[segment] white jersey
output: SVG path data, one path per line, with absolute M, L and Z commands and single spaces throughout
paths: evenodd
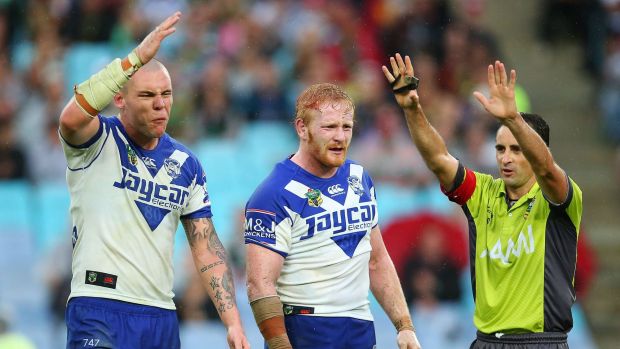
M 277 292 L 287 311 L 287 306 L 296 306 L 305 309 L 305 314 L 317 316 L 344 317 L 372 320 L 368 298 L 369 286 L 370 232 L 378 223 L 377 208 L 372 181 L 360 165 L 347 160 L 332 178 L 325 179 L 314 176 L 287 158 L 277 165 L 271 174 L 256 190 L 246 205 L 245 242 L 259 245 L 280 254 L 285 258 L 277 284 Z
M 99 117 L 101 124 L 97 134 L 84 145 L 74 146 L 62 141 L 68 164 L 67 181 L 71 197 L 71 214 L 73 225 L 73 245 L 72 278 L 70 298 L 81 296 L 100 297 L 170 309 L 176 309 L 172 300 L 173 270 L 172 260 L 174 237 L 180 218 L 198 218 L 211 217 L 211 209 L 206 187 L 206 177 L 198 159 L 185 147 L 166 134 L 160 138 L 157 147 L 152 150 L 141 149 L 130 140 L 118 117 Z

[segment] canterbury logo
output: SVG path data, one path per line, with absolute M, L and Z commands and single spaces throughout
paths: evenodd
M 340 184 L 336 184 L 329 187 L 328 186 L 328 190 L 327 190 L 330 195 L 334 195 L 339 194 L 344 192 L 344 190 L 341 186 Z

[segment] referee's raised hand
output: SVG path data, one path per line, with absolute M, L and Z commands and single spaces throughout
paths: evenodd
M 178 11 L 167 18 L 145 37 L 136 49 L 136 53 L 142 64 L 145 64 L 155 56 L 161 45 L 161 42 L 167 37 L 176 31 L 175 24 L 181 19 L 181 12 Z
M 382 70 L 388 82 L 392 88 L 395 98 L 400 107 L 404 109 L 411 109 L 416 110 L 419 106 L 419 98 L 416 90 L 417 88 L 418 80 L 414 76 L 414 71 L 410 57 L 406 54 L 404 61 L 400 54 L 396 52 L 395 56 L 390 57 L 390 62 L 391 70 L 385 66 L 382 66 Z

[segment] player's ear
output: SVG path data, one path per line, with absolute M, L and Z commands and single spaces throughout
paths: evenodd
M 115 95 L 113 98 L 114 105 L 119 109 L 124 109 L 125 105 L 125 100 L 121 92 L 120 92 L 116 94 Z
M 302 118 L 296 118 L 295 121 L 295 128 L 298 135 L 300 139 L 305 141 L 308 140 L 308 130 L 307 126 Z

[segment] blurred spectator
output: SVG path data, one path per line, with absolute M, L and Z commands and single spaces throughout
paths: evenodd
M 239 122 L 239 117 L 233 113 L 228 84 L 229 82 L 229 68 L 225 57 L 219 56 L 210 60 L 206 65 L 201 78 L 197 91 L 200 91 L 196 100 L 197 109 L 196 120 L 200 129 L 199 135 L 203 137 L 209 138 L 229 136 L 233 134 L 235 122 Z
M 281 88 L 279 73 L 271 61 L 259 58 L 259 62 L 256 68 L 256 83 L 255 88 L 248 101 L 248 109 L 250 112 L 248 116 L 249 121 L 287 121 L 293 113 L 293 108 L 289 105 L 286 97 Z
M 360 163 L 366 168 L 376 181 L 408 187 L 416 187 L 425 186 L 434 181 L 432 174 L 426 167 L 419 153 L 411 141 L 400 111 L 395 105 L 385 102 L 374 110 L 374 125 L 358 140 L 353 143 L 351 158 Z
M 466 163 L 472 169 L 476 171 L 497 175 L 497 168 L 495 150 L 495 139 L 488 131 L 488 125 L 480 120 L 476 120 L 470 124 L 466 125 L 460 146 L 455 148 L 455 155 L 462 163 Z
M 80 1 L 72 0 L 67 10 L 60 22 L 62 23 L 61 34 L 64 39 L 70 42 L 103 42 L 108 41 L 111 37 L 112 32 L 119 18 L 119 11 L 122 7 L 124 0 L 94 0 Z
M 620 3 L 616 0 L 547 0 L 542 3 L 542 17 L 540 21 L 540 37 L 544 42 L 552 43 L 577 39 L 582 42 L 583 62 L 583 67 L 594 76 L 600 76 L 602 70 L 604 53 L 605 13 L 603 6 L 609 12 L 618 10 Z M 620 21 L 616 21 L 617 25 Z
M 391 20 L 384 25 L 381 36 L 385 52 L 405 52 L 415 58 L 420 52 L 429 52 L 432 56 L 437 58 L 440 56 L 443 31 L 450 21 L 453 16 L 449 10 L 448 1 L 442 0 L 420 0 L 416 1 L 394 0 L 386 0 L 386 7 L 391 8 L 391 11 L 398 11 L 392 16 L 388 16 Z
M 461 296 L 460 282 L 467 260 L 467 248 L 464 230 L 445 217 L 425 213 L 397 218 L 384 229 L 383 236 L 388 251 L 399 273 L 404 292 L 409 304 L 422 344 L 430 348 L 466 348 L 475 332 L 470 322 L 462 321 L 465 315 L 464 308 L 460 306 Z
M 428 54 L 421 53 L 413 58 L 416 67 L 415 73 L 419 78 L 424 87 L 418 91 L 420 100 L 425 106 L 425 112 L 429 116 L 429 120 L 434 126 L 449 146 L 457 141 L 457 137 L 456 130 L 463 116 L 464 106 L 463 102 L 455 95 L 443 90 L 439 84 L 439 69 L 438 64 L 434 58 Z
M 403 288 L 406 296 L 410 303 L 431 304 L 442 301 L 458 301 L 461 295 L 459 281 L 460 269 L 457 264 L 446 256 L 447 252 L 444 246 L 445 245 L 444 238 L 437 226 L 429 225 L 423 227 L 418 244 L 411 251 L 410 258 L 405 267 L 403 283 Z
M 46 131 L 42 139 L 34 143 L 29 148 L 28 160 L 30 176 L 34 183 L 65 183 L 67 167 L 62 147 L 59 140 L 58 132 L 59 124 L 57 119 L 51 119 L 46 126 Z
M 409 259 L 416 253 L 414 253 L 421 245 L 423 236 L 427 230 L 432 230 L 436 234 L 441 236 L 442 256 L 449 260 L 451 265 L 455 265 L 460 270 L 466 266 L 468 259 L 468 254 L 466 236 L 465 230 L 457 223 L 451 219 L 447 219 L 448 216 L 442 216 L 431 213 L 422 212 L 397 218 L 392 221 L 383 229 L 383 238 L 389 253 L 401 278 L 405 277 L 405 268 Z
M 24 154 L 20 147 L 16 144 L 13 129 L 10 123 L 10 120 L 0 119 L 0 180 L 14 180 L 27 179 L 28 175 L 27 170 L 26 159 Z

